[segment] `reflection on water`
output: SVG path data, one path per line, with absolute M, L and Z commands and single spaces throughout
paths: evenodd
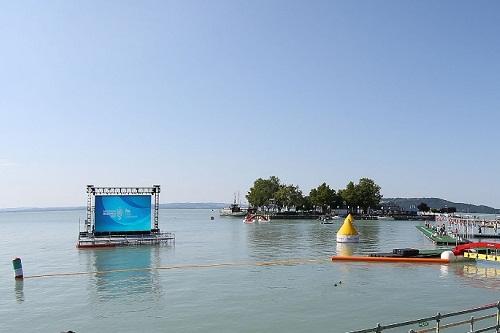
M 378 221 L 366 220 L 368 221 L 356 221 L 355 226 L 357 230 L 360 235 L 360 242 L 363 243 L 363 252 L 369 252 L 385 250 L 380 248 L 379 236 L 380 228 Z
M 291 224 L 286 229 L 276 224 L 269 223 L 267 224 L 261 224 L 247 225 L 248 229 L 247 233 L 250 256 L 258 260 L 263 260 L 280 257 L 289 257 L 292 252 L 297 253 L 291 249 L 297 250 L 304 246 L 304 239 L 308 237 L 309 232 L 307 226 L 299 224 Z
M 336 255 L 341 256 L 352 256 L 354 253 L 357 247 L 357 244 L 353 243 L 337 243 L 336 248 Z
M 25 299 L 24 292 L 24 280 L 15 279 L 15 294 L 16 300 L 18 303 L 22 303 Z
M 324 258 L 341 252 L 336 244 L 336 234 L 343 221 L 339 221 L 332 224 L 322 224 L 318 222 L 296 220 L 298 221 L 275 221 L 265 224 L 246 225 L 249 250 L 253 257 L 259 260 L 263 260 L 278 257 L 313 257 Z M 351 244 L 346 247 L 346 255 L 363 254 L 380 250 L 380 243 L 379 239 L 380 229 L 380 225 L 371 221 L 356 221 L 356 227 L 360 234 L 360 243 L 355 245 Z
M 454 270 L 457 275 L 463 277 L 463 280 L 465 283 L 474 287 L 482 288 L 495 289 L 500 289 L 500 266 L 492 266 L 488 263 L 476 263 L 478 264 L 473 264 L 453 265 Z
M 441 272 L 440 277 L 442 278 L 446 278 L 448 276 L 449 272 L 449 265 L 440 265 L 440 274 Z
M 200 332 L 344 332 L 374 326 L 376 322 L 387 323 L 435 314 L 439 311 L 448 312 L 497 301 L 500 284 L 500 267 L 481 263 L 459 263 L 446 266 L 384 263 L 332 262 L 328 259 L 336 253 L 343 254 L 364 255 L 370 252 L 390 252 L 395 248 L 411 247 L 421 249 L 435 249 L 434 245 L 414 227 L 421 222 L 403 221 L 356 221 L 355 225 L 361 234 L 360 243 L 336 245 L 336 235 L 342 220 L 326 226 L 317 221 L 278 221 L 263 225 L 248 225 L 239 220 L 219 220 L 210 223 L 210 212 L 199 210 L 164 210 L 169 229 L 177 233 L 175 249 L 167 247 L 139 247 L 93 250 L 78 250 L 74 249 L 75 227 L 66 221 L 78 219 L 77 213 L 11 214 L 0 219 L 8 238 L 22 244 L 27 266 L 32 274 L 77 272 L 90 273 L 81 275 L 26 279 L 14 287 L 11 266 L 0 264 L 0 295 L 11 295 L 0 299 L 0 326 L 7 332 L 18 332 L 14 324 L 24 320 L 45 332 L 60 332 L 63 327 L 80 332 L 124 332 L 151 331 Z M 33 234 L 34 240 L 29 242 L 19 235 L 19 222 Z M 12 250 L 8 243 L 1 243 L 0 252 L 9 255 Z M 251 265 L 262 261 L 284 262 L 276 265 Z M 154 271 L 157 266 L 174 266 L 178 269 Z M 299 264 L 310 261 L 289 259 L 317 259 L 307 264 Z M 237 263 L 233 265 L 211 266 L 219 263 Z M 30 223 L 44 219 L 48 223 Z M 59 220 L 50 221 L 60 214 Z
M 472 276 L 476 277 L 477 276 L 481 277 L 494 278 L 500 278 L 500 268 L 498 267 L 482 267 L 475 265 L 466 264 L 463 268 L 464 275 L 468 276 Z
M 125 247 L 109 249 L 99 249 L 82 251 L 87 258 L 88 270 L 96 273 L 90 280 L 91 284 L 89 288 L 96 300 L 103 300 L 120 297 L 128 297 L 135 294 L 142 295 L 160 295 L 161 291 L 161 285 L 159 284 L 158 271 L 150 268 L 158 266 L 160 247 L 154 246 L 142 246 L 138 247 Z

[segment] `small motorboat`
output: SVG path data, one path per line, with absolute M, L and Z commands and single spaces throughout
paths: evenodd
M 336 215 L 333 216 L 329 215 L 323 215 L 318 218 L 321 222 L 322 220 L 322 224 L 332 224 L 335 222 L 326 222 L 329 221 L 336 220 L 340 219 L 340 216 Z

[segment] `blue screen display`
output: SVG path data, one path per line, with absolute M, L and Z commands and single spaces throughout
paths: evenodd
M 95 232 L 110 232 L 151 231 L 151 195 L 107 195 L 105 196 L 95 196 Z

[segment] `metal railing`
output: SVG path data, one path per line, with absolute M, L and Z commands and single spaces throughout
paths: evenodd
M 450 328 L 461 326 L 468 325 L 466 333 L 494 332 L 499 333 L 500 331 L 500 301 L 498 302 L 460 311 L 452 312 L 444 314 L 438 313 L 434 316 L 385 325 L 377 324 L 377 327 L 347 332 L 348 333 L 380 333 L 384 331 L 407 326 L 416 326 L 419 328 L 410 328 L 408 333 L 426 333 L 433 332 L 438 333 Z M 456 317 L 478 312 L 486 311 L 492 309 L 497 309 L 494 313 L 480 315 L 476 317 L 472 316 L 471 318 L 443 324 L 442 321 L 443 319 Z M 496 318 L 496 322 L 492 325 L 480 328 L 475 328 L 476 323 L 486 320 L 491 318 Z M 434 326 L 429 327 L 430 323 Z

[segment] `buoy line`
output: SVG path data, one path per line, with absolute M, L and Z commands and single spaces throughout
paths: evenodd
M 120 269 L 100 271 L 74 272 L 49 273 L 36 275 L 24 276 L 24 279 L 46 278 L 53 277 L 78 276 L 85 275 L 100 275 L 112 273 L 148 271 L 182 269 L 196 269 L 209 268 L 254 266 L 269 266 L 310 264 L 331 262 L 329 258 L 325 259 L 291 259 L 270 261 L 254 262 L 235 262 L 204 264 L 184 264 L 167 266 L 149 267 L 140 268 Z

